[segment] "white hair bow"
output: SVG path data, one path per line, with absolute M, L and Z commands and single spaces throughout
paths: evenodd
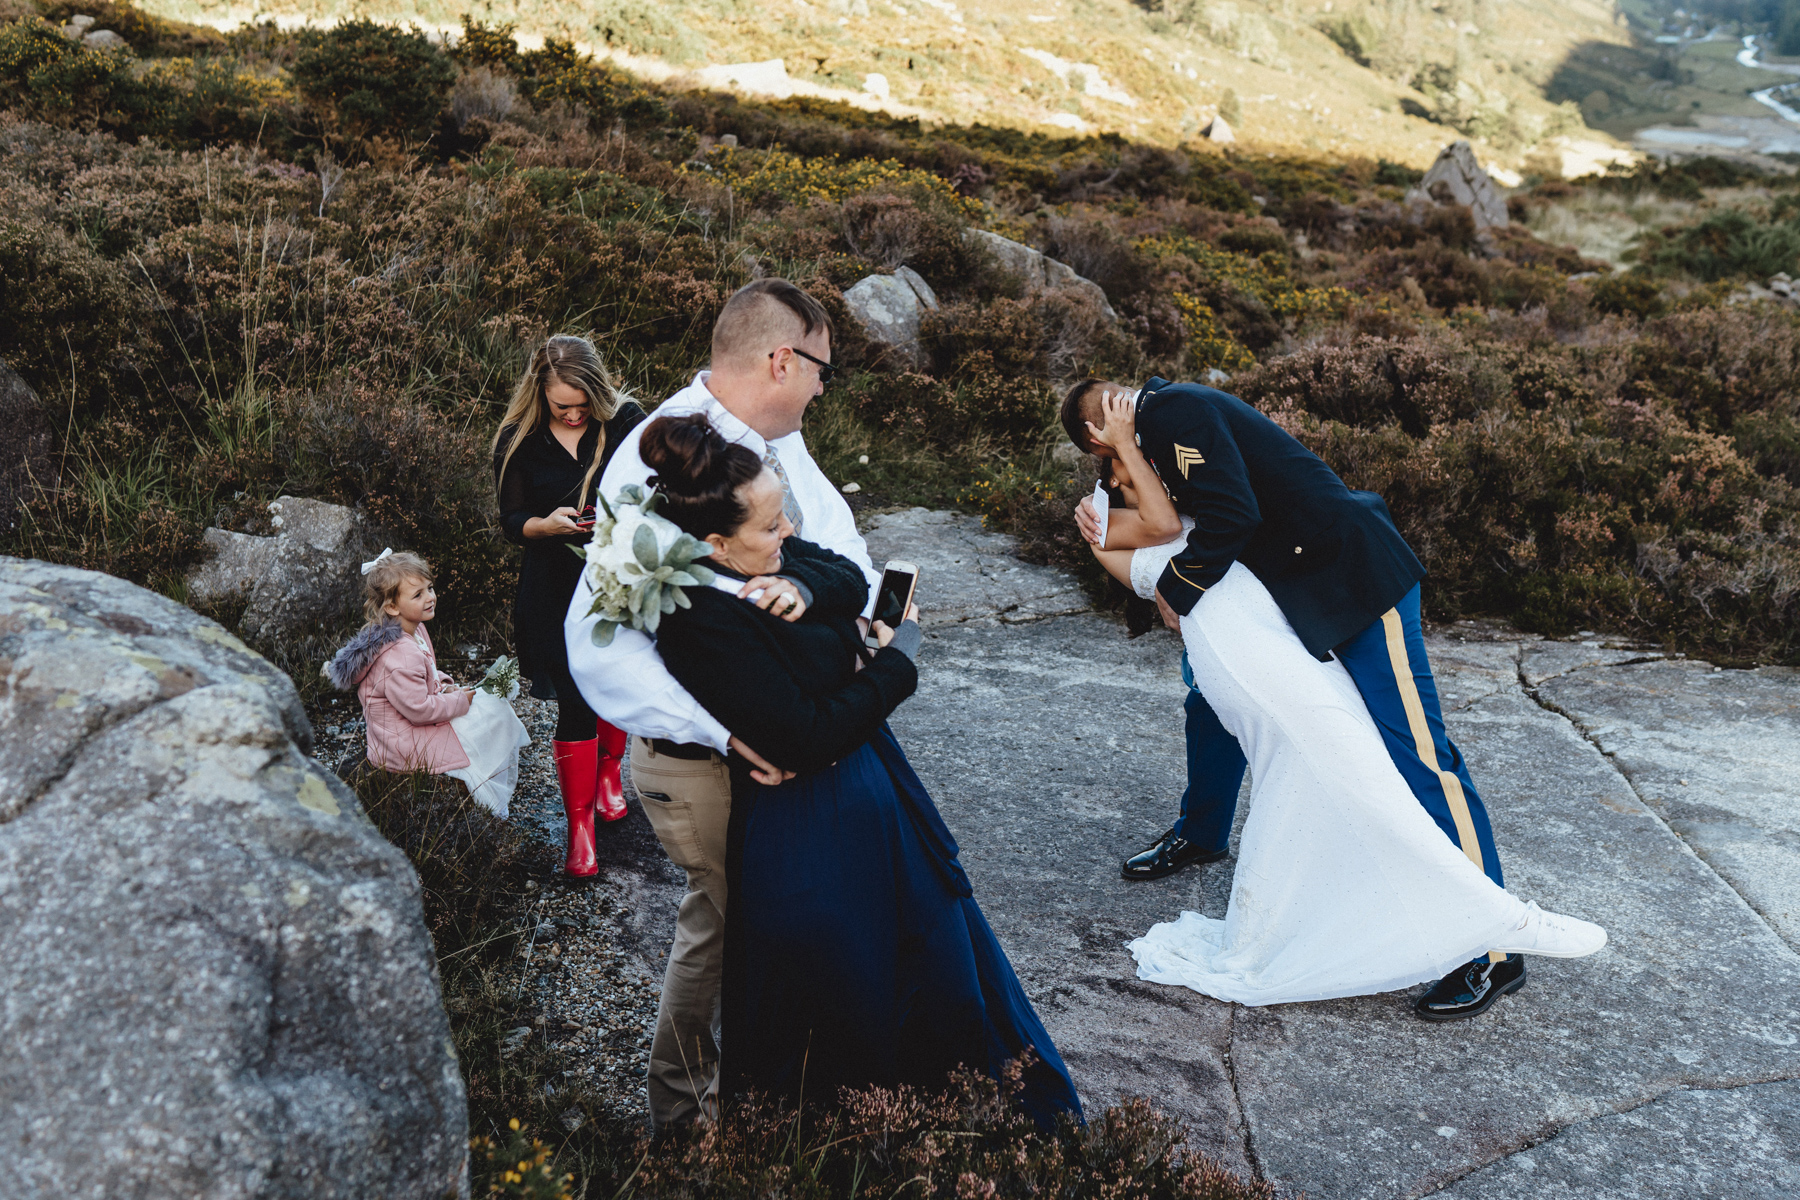
M 366 576 L 382 562 L 393 554 L 391 548 L 386 547 L 372 560 L 366 561 L 361 564 L 361 575 Z

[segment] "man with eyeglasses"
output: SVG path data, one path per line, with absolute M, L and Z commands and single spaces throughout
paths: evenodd
M 664 980 L 647 1081 L 652 1130 L 661 1136 L 698 1117 L 716 1117 L 719 1009 L 727 896 L 725 866 L 731 783 L 725 756 L 737 750 L 773 782 L 781 774 L 722 726 L 670 676 L 649 636 L 622 627 L 607 648 L 592 645 L 587 591 L 579 587 L 564 622 L 571 672 L 585 699 L 602 718 L 632 734 L 631 776 L 663 849 L 689 877 Z M 812 459 L 800 431 L 806 409 L 832 377 L 830 319 L 816 299 L 786 279 L 762 279 L 741 288 L 729 299 L 713 328 L 711 366 L 655 410 L 656 417 L 704 412 L 724 438 L 752 449 L 784 483 L 786 514 L 798 535 L 854 560 L 870 580 L 871 607 L 880 580 L 848 504 Z M 601 478 L 600 493 L 610 499 L 628 484 L 646 484 L 650 474 L 638 451 L 645 422 L 627 434 Z

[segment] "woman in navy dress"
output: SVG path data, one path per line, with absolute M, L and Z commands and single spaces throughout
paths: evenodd
M 909 1084 L 936 1089 L 958 1066 L 998 1073 L 1007 1061 L 1029 1056 L 1022 1103 L 1041 1124 L 1082 1112 L 1065 1067 L 976 903 L 950 834 L 885 721 L 917 687 L 916 655 L 921 638 L 915 610 L 896 628 L 874 625 L 882 648 L 870 653 L 856 620 L 868 597 L 866 578 L 851 561 L 796 537 L 783 513 L 783 486 L 751 451 L 727 442 L 700 416 L 657 419 L 646 430 L 639 449 L 665 499 L 658 512 L 712 545 L 717 585 L 686 589 L 691 605 L 663 618 L 658 647 L 672 675 L 724 725 L 791 778 L 770 786 L 735 756 L 727 870 L 730 895 L 723 988 L 722 1091 L 831 1099 L 844 1087 Z

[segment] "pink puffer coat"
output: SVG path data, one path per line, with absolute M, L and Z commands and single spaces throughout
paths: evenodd
M 365 716 L 368 760 L 375 765 L 393 771 L 423 770 L 439 774 L 469 766 L 469 760 L 449 722 L 469 711 L 472 695 L 465 690 L 441 691 L 440 686 L 453 681 L 437 669 L 428 631 L 420 627 L 426 646 L 406 634 L 396 620 L 364 628 L 338 652 L 326 669 L 327 677 L 340 689 L 356 688 Z

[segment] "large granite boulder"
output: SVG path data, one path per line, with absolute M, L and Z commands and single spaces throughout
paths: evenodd
M 1003 268 L 1023 278 L 1028 291 L 1055 290 L 1071 290 L 1084 293 L 1092 297 L 1108 320 L 1117 321 L 1117 315 L 1100 285 L 1079 275 L 1068 265 L 1045 255 L 1031 247 L 986 230 L 971 229 L 968 236 L 984 245 L 999 261 Z
M 99 573 L 0 557 L 0 963 L 0 1150 L 7 1197 L 318 1198 L 441 1198 L 467 1194 L 465 1094 L 439 993 L 432 943 L 422 921 L 419 881 L 404 856 L 375 831 L 346 787 L 306 757 L 312 734 L 291 681 L 219 626 L 164 598 Z
M 859 281 L 843 293 L 846 305 L 871 341 L 881 348 L 885 356 L 895 359 L 909 369 L 923 370 L 929 357 L 919 340 L 920 323 L 925 312 L 938 310 L 939 303 L 934 292 L 922 277 L 903 265 L 891 275 L 871 275 Z
M 275 639 L 335 625 L 354 616 L 361 596 L 360 563 L 380 552 L 379 538 L 356 509 L 304 498 L 282 496 L 268 506 L 273 536 L 259 536 L 216 528 L 205 529 L 202 540 L 212 555 L 188 577 L 189 596 L 198 603 L 211 603 L 237 598 L 248 600 L 239 627 L 254 638 Z
M 20 506 L 37 486 L 54 487 L 57 481 L 56 461 L 51 453 L 52 433 L 49 417 L 39 397 L 4 361 L 0 359 L 0 530 L 11 531 L 18 527 Z
M 1479 164 L 1468 141 L 1459 140 L 1444 148 L 1416 187 L 1408 191 L 1406 198 L 1409 203 L 1455 204 L 1469 207 L 1478 230 L 1507 225 L 1509 220 L 1505 196 L 1497 184 Z

